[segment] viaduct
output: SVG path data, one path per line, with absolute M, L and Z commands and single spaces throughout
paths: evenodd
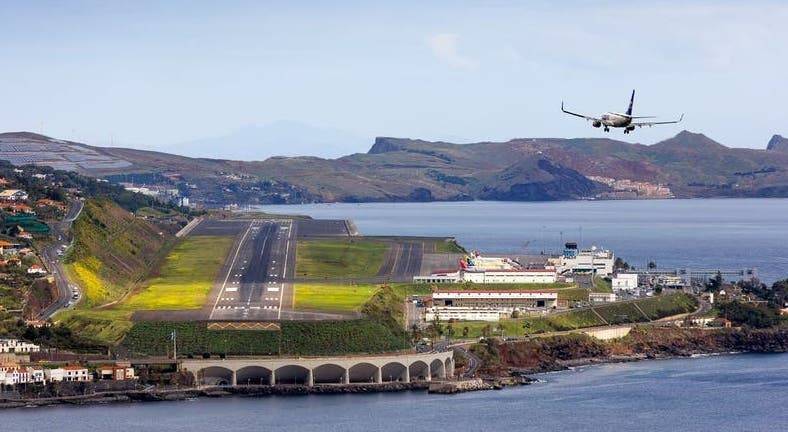
M 270 385 L 297 384 L 311 386 L 318 384 L 338 384 L 430 381 L 434 379 L 452 378 L 454 374 L 454 366 L 453 351 L 381 356 L 330 357 L 308 358 L 239 358 L 217 359 L 185 359 L 181 361 L 181 370 L 194 373 L 198 385 Z

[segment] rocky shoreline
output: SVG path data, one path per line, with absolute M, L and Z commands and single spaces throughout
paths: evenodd
M 625 340 L 608 343 L 602 342 L 583 335 L 563 336 L 528 342 L 492 342 L 478 345 L 475 355 L 484 357 L 480 377 L 453 381 L 369 384 L 320 384 L 309 387 L 304 385 L 248 386 L 110 391 L 84 395 L 47 398 L 0 399 L 0 409 L 60 405 L 85 405 L 132 402 L 176 401 L 205 397 L 253 397 L 322 394 L 354 394 L 409 391 L 425 391 L 437 394 L 453 394 L 474 391 L 494 390 L 512 386 L 527 385 L 537 381 L 531 375 L 593 365 L 663 359 L 684 358 L 701 355 L 723 355 L 741 352 L 776 353 L 788 351 L 788 329 L 780 328 L 763 331 L 743 332 L 728 330 L 713 332 L 661 329 L 637 330 Z

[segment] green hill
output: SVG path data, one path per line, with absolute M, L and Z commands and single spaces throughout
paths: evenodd
M 75 241 L 66 258 L 67 269 L 83 290 L 83 306 L 90 307 L 117 301 L 130 292 L 137 282 L 144 278 L 173 241 L 174 237 L 150 222 L 137 218 L 108 199 L 90 199 L 85 203 L 85 207 L 73 226 L 73 230 Z

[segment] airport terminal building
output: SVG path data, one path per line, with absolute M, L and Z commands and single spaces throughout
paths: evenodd
M 510 316 L 516 311 L 522 312 L 543 311 L 556 308 L 558 304 L 558 293 L 554 291 L 489 290 L 480 291 L 474 290 L 465 291 L 459 290 L 440 290 L 432 292 L 432 307 L 428 308 L 425 315 L 425 320 L 429 322 L 438 319 L 443 321 L 456 320 L 495 321 Z

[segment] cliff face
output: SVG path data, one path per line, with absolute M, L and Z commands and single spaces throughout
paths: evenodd
M 596 339 L 589 336 L 578 334 L 504 343 L 492 341 L 474 346 L 473 351 L 485 361 L 479 372 L 490 375 L 503 375 L 510 367 L 529 373 L 545 372 L 564 369 L 567 363 L 590 358 L 597 362 L 629 358 L 653 358 L 727 352 L 788 352 L 788 327 L 779 327 L 765 330 L 741 330 L 731 329 L 709 330 L 670 328 L 634 328 L 629 335 L 621 339 L 605 342 Z
M 788 138 L 785 138 L 780 135 L 773 135 L 769 142 L 767 146 L 767 150 L 772 151 L 779 152 L 788 153 Z

